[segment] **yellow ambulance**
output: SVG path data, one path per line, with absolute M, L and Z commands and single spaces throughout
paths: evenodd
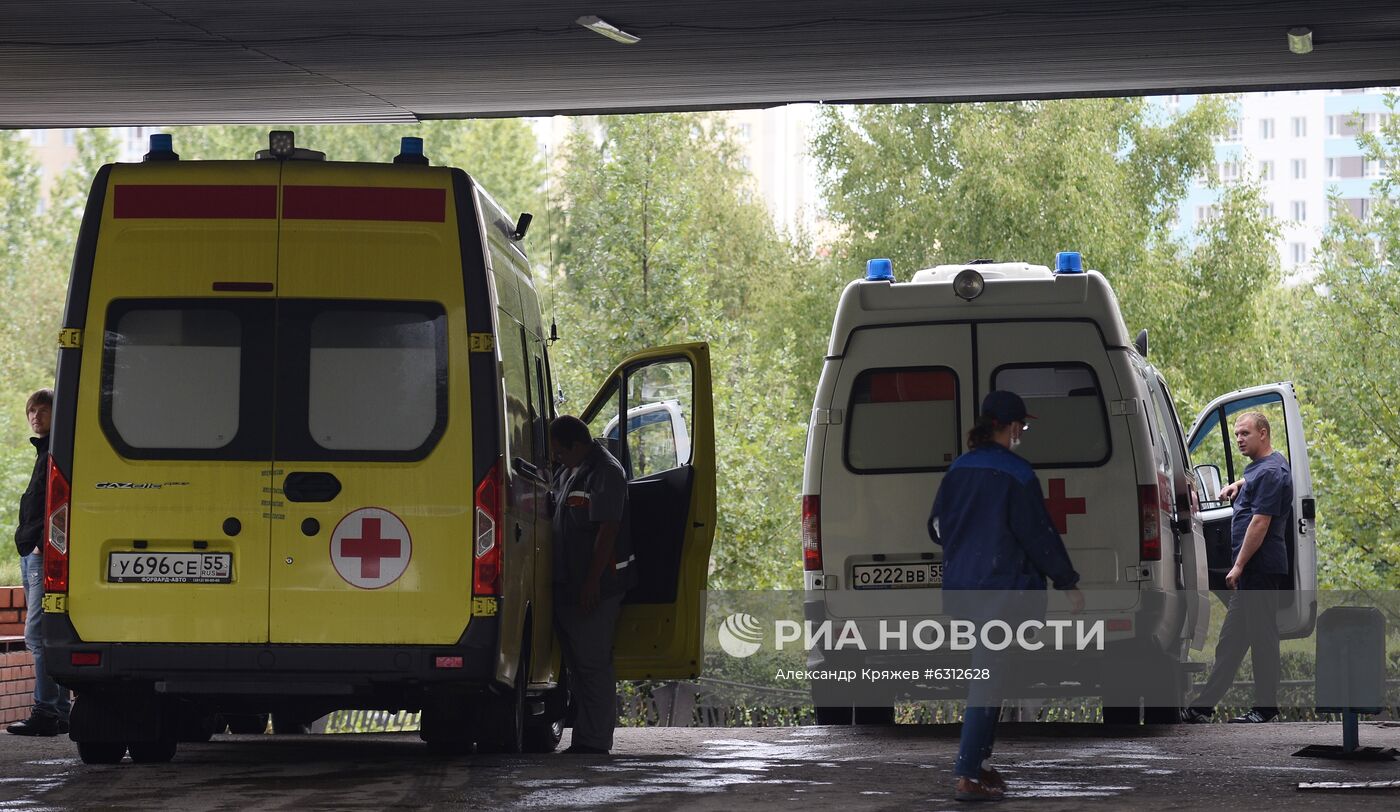
M 142 163 L 105 165 L 95 178 L 79 236 L 60 341 L 45 562 L 45 637 L 53 675 L 78 692 L 70 734 L 88 763 L 168 761 L 181 741 L 206 740 L 223 721 L 271 713 L 276 727 L 296 727 L 334 709 L 423 710 L 422 737 L 432 745 L 511 751 L 555 749 L 567 711 L 567 685 L 552 624 L 547 423 L 556 413 L 547 336 L 522 239 L 530 218 L 511 219 L 463 170 L 427 165 L 419 139 L 405 139 L 399 156 L 383 164 L 330 162 L 278 131 L 252 161 L 181 161 L 162 135 Z M 624 605 L 616 653 L 618 678 L 687 677 L 699 672 L 703 595 L 715 515 L 713 422 L 708 347 L 692 343 L 649 350 L 621 361 L 583 413 L 596 435 L 644 402 L 677 401 L 685 421 L 686 453 L 654 454 L 671 425 L 620 423 L 609 440 L 629 473 L 639 585 Z

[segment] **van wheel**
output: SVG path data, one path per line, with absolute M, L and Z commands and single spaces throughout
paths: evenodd
M 152 742 L 133 742 L 129 746 L 132 761 L 136 763 L 165 763 L 172 760 L 177 750 L 177 743 L 173 740 L 163 740 Z
M 853 723 L 857 725 L 895 725 L 895 708 L 891 706 L 882 706 L 880 707 L 854 707 L 852 717 Z
M 227 724 L 228 731 L 233 734 L 242 735 L 256 735 L 266 733 L 270 714 L 244 713 L 242 714 L 224 714 L 223 718 Z
M 837 706 L 815 706 L 816 725 L 851 725 L 853 721 L 853 709 L 848 706 L 843 707 Z
M 562 718 L 547 724 L 530 724 L 525 727 L 523 747 L 525 753 L 551 753 L 555 751 L 562 738 L 564 724 Z
M 302 721 L 302 717 L 286 713 L 272 713 L 271 717 L 272 731 L 274 735 L 286 735 L 307 734 L 311 732 L 309 723 Z
M 486 733 L 477 743 L 478 752 L 487 753 L 513 754 L 522 752 L 525 736 L 525 683 L 527 676 L 523 662 L 517 673 L 511 693 L 505 697 L 487 697 L 488 721 Z
M 1105 704 L 1102 709 L 1102 720 L 1105 725 L 1128 725 L 1135 726 L 1139 724 L 1140 719 L 1139 708 L 1135 706 L 1129 706 L 1109 705 Z
M 104 742 L 77 742 L 77 749 L 81 760 L 87 764 L 117 764 L 121 762 L 127 751 L 127 747 L 124 743 Z

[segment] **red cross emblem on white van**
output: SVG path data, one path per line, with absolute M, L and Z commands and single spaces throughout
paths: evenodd
M 393 583 L 405 572 L 411 558 L 411 538 L 407 528 L 399 518 L 389 511 L 378 508 L 361 508 L 346 515 L 337 525 L 331 539 L 330 556 L 337 573 L 348 583 L 359 588 L 378 589 Z
M 1082 497 L 1066 498 L 1066 481 L 1063 477 L 1049 480 L 1049 496 L 1044 499 L 1045 507 L 1051 517 L 1056 530 L 1061 534 L 1068 533 L 1067 524 L 1068 516 L 1075 514 L 1087 514 L 1087 500 Z

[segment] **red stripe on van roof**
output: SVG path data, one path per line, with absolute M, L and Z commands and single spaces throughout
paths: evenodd
M 952 401 L 955 397 L 956 382 L 952 373 L 941 370 L 926 370 L 922 371 L 892 371 L 872 373 L 869 379 L 870 403 L 938 401 Z
M 276 217 L 276 185 L 134 185 L 115 185 L 113 217 L 121 219 L 163 218 L 196 219 L 272 219 Z
M 446 213 L 446 190 L 429 188 L 344 187 L 335 186 L 285 186 L 283 193 L 283 219 L 365 220 L 388 221 L 444 222 Z

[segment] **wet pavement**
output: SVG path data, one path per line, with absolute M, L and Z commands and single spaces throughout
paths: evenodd
M 305 736 L 221 736 L 207 744 L 183 744 L 171 765 L 84 766 L 67 739 L 26 739 L 0 734 L 0 809 L 335 809 L 432 806 L 440 808 L 722 810 L 758 805 L 797 809 L 884 810 L 966 808 L 951 800 L 951 765 L 957 745 L 957 725 L 851 728 L 656 728 L 619 730 L 613 756 L 432 756 L 413 733 Z M 994 761 L 1013 789 L 999 809 L 1400 809 L 1400 789 L 1299 791 L 1298 783 L 1400 782 L 1400 761 L 1355 763 L 1292 757 L 1305 744 L 1340 744 L 1339 724 L 1206 725 L 1124 730 L 1086 724 L 1002 724 Z M 1400 724 L 1367 723 L 1361 729 L 1361 744 L 1400 748 Z

